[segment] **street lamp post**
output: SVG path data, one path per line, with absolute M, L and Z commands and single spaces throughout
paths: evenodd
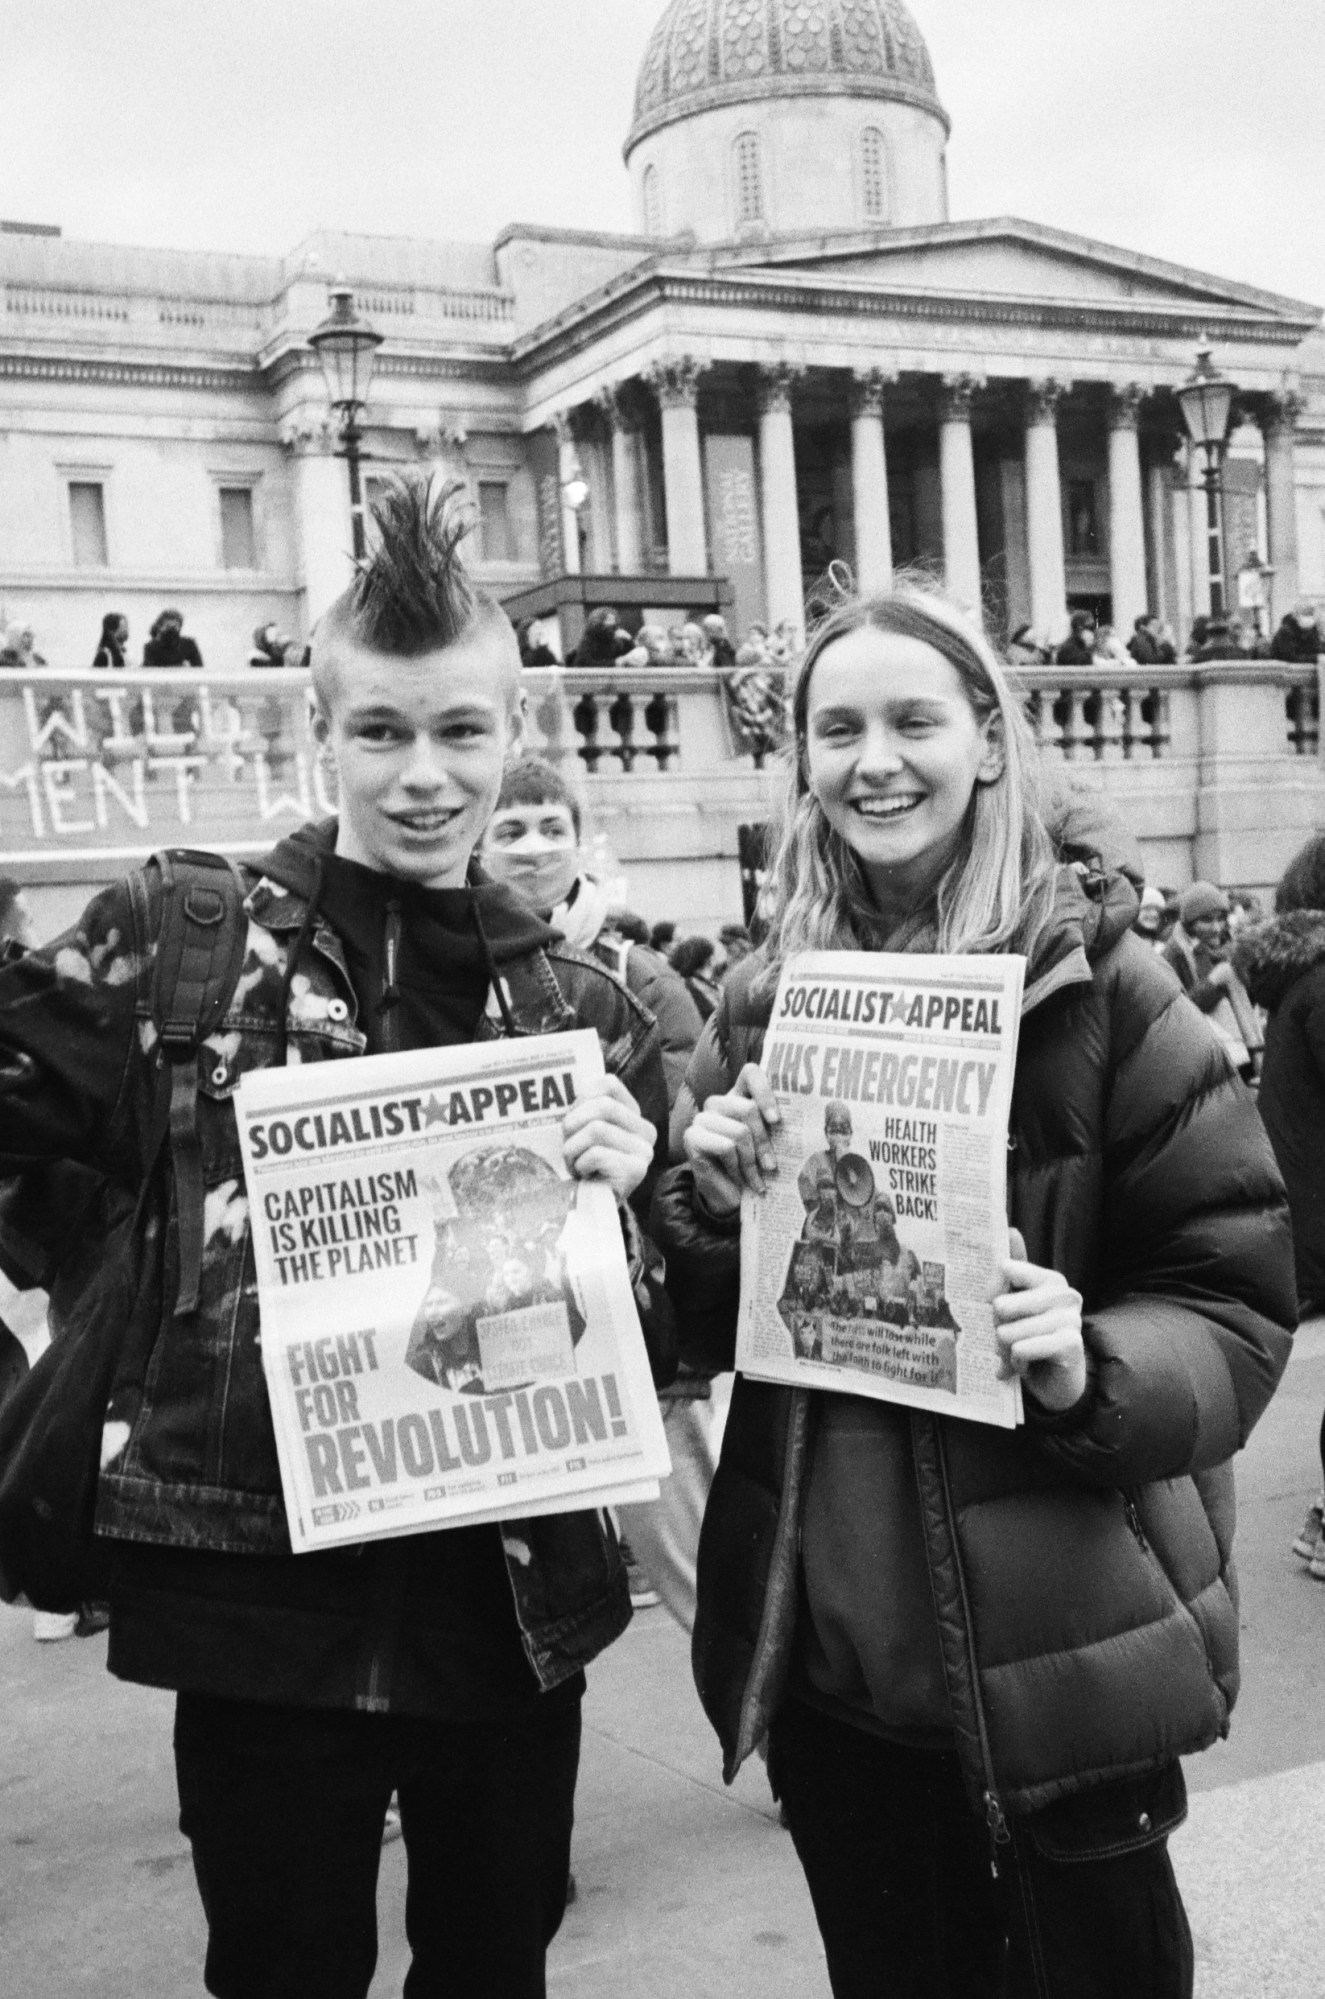
M 1202 452 L 1204 485 L 1206 498 L 1207 550 L 1210 583 L 1211 615 L 1220 618 L 1227 614 L 1222 518 L 1222 466 L 1236 386 L 1216 371 L 1209 347 L 1199 349 L 1195 372 L 1176 393 L 1191 441 Z
M 321 363 L 331 406 L 339 413 L 341 452 L 348 464 L 353 556 L 360 563 L 366 554 L 360 472 L 363 433 L 358 420 L 366 406 L 376 352 L 384 337 L 355 311 L 353 290 L 344 285 L 331 288 L 329 316 L 308 338 Z

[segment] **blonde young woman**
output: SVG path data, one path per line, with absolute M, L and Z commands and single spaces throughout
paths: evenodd
M 731 976 L 690 1068 L 686 1162 L 664 1180 L 656 1213 L 675 1299 L 698 1360 L 732 1365 L 742 1191 L 764 1192 L 779 1109 L 757 1064 L 780 962 L 795 950 L 831 948 L 1025 953 L 1029 963 L 1008 1150 L 1012 1249 L 995 1309 L 1007 1365 L 1023 1378 L 1027 1423 L 1015 1433 L 839 1394 L 790 1391 L 739 1379 L 701 1543 L 694 1671 L 731 1774 L 767 1735 L 771 1768 L 812 1895 L 837 1999 L 1053 1994 L 1056 1999 L 1185 1999 L 1192 1989 L 1192 1941 L 1165 1844 L 1186 1809 L 1180 1759 L 1225 1733 L 1238 1684 L 1231 1464 L 1286 1364 L 1295 1307 L 1284 1195 L 1253 1105 L 1175 980 L 1131 932 L 1138 890 L 1104 852 L 1064 861 L 1044 822 L 1029 736 L 996 658 L 952 607 L 906 587 L 837 609 L 810 640 L 795 699 L 793 761 L 767 944 Z

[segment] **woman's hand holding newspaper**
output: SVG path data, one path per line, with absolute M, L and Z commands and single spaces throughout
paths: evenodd
M 1071 1407 L 1084 1393 L 1087 1383 L 1087 1365 L 1081 1326 L 1082 1297 L 1059 1272 L 1025 1261 L 1025 1243 L 1018 1229 L 1009 1230 L 1011 1255 L 1002 1266 L 1007 1288 L 993 1300 L 997 1336 L 1007 1369 L 1021 1376 L 1025 1389 L 1046 1408 L 1058 1412 Z
M 745 1064 L 731 1092 L 710 1096 L 685 1133 L 683 1146 L 694 1171 L 695 1185 L 702 1206 L 715 1217 L 727 1216 L 738 1210 L 744 1190 L 764 1194 L 768 1178 L 778 1171 L 769 1130 L 782 1122 L 776 1097 L 764 1073 L 754 1064 Z
M 598 1178 L 608 1182 L 620 1207 L 642 1183 L 652 1163 L 657 1136 L 654 1125 L 644 1118 L 630 1092 L 619 1078 L 607 1075 L 594 1093 L 580 1099 L 567 1114 L 562 1125 L 565 1161 L 576 1178 Z

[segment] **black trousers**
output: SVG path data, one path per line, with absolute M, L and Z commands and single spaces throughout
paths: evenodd
M 1049 1859 L 1024 1820 L 999 1852 L 999 1877 L 992 1876 L 987 1829 L 972 1810 L 955 1756 L 902 1748 L 790 1699 L 772 1725 L 769 1773 L 781 1797 L 824 1941 L 834 1999 L 1191 1999 L 1194 1951 L 1165 1841 L 1102 1859 L 1075 1829 L 1055 1819 L 1056 1837 L 1041 1842 L 1060 1857 Z M 1126 1808 L 1118 1826 L 1134 1832 L 1139 1814 Z M 1182 1798 L 1180 1774 L 1174 1769 L 1168 1792 Z M 1105 1817 L 1119 1798 L 1103 1798 L 1095 1815 Z
M 505 1724 L 457 1724 L 354 1712 L 287 1710 L 182 1693 L 177 1699 L 175 1741 L 181 1829 L 189 1839 L 209 1932 L 205 1983 L 221 1999 L 365 1999 L 377 1958 L 376 1888 L 384 1817 L 393 1791 L 398 1792 L 408 1864 L 406 1927 L 413 1961 L 404 1986 L 406 1999 L 545 1999 L 545 1952 L 564 1915 L 580 1737 L 580 1701 L 546 1700 Z

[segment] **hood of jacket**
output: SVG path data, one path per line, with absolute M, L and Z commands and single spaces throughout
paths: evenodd
M 1325 961 L 1325 911 L 1303 909 L 1281 913 L 1245 930 L 1236 941 L 1232 955 L 1233 965 L 1254 1003 L 1272 1011 L 1279 1006 L 1296 980 Z

